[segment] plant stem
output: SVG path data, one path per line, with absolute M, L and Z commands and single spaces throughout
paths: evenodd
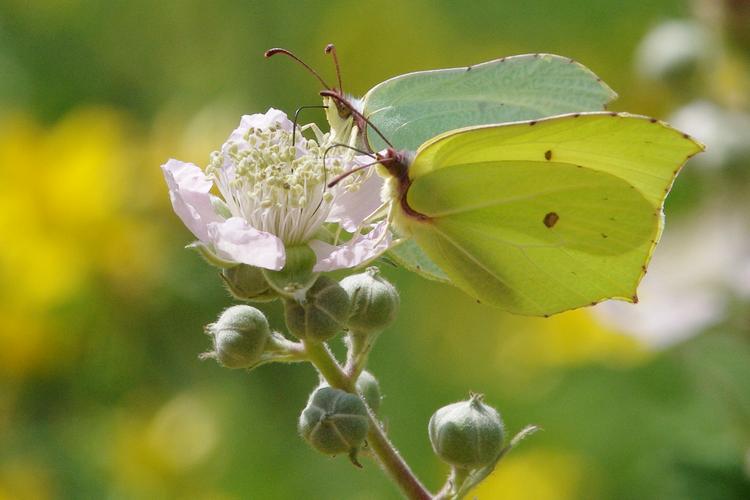
M 451 472 L 446 482 L 439 492 L 433 497 L 433 500 L 445 500 L 449 498 L 453 498 L 457 493 L 470 474 L 471 471 L 467 469 L 461 469 L 453 467 L 452 468 Z
M 376 339 L 377 335 L 370 335 L 364 334 L 354 331 L 350 331 L 347 338 L 348 346 L 348 358 L 344 370 L 345 374 L 352 380 L 356 381 L 366 365 L 370 351 Z
M 367 437 L 369 446 L 385 471 L 399 487 L 407 498 L 414 500 L 429 500 L 433 498 L 430 492 L 425 488 L 414 474 L 387 437 L 377 418 L 368 406 L 369 428 Z M 312 343 L 304 342 L 309 360 L 318 370 L 331 386 L 356 394 L 355 379 L 348 377 L 324 343 Z

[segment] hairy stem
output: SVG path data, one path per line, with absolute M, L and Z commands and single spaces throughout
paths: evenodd
M 368 405 L 369 425 L 367 440 L 370 448 L 388 475 L 399 487 L 406 497 L 412 500 L 429 500 L 433 498 L 430 492 L 425 488 L 414 474 L 387 437 L 379 421 Z M 356 394 L 355 384 L 356 379 L 348 376 L 342 369 L 325 344 L 311 343 L 304 342 L 309 360 L 331 386 Z
M 376 339 L 377 335 L 370 335 L 359 333 L 355 331 L 350 331 L 347 338 L 348 350 L 348 358 L 344 370 L 345 374 L 352 380 L 356 381 L 366 365 L 369 357 L 369 353 Z

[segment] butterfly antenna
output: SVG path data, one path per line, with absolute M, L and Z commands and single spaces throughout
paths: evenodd
M 361 113 L 353 107 L 349 101 L 335 92 L 330 90 L 324 90 L 320 92 L 321 96 L 333 98 L 337 102 L 343 105 L 365 123 L 371 127 L 383 140 L 387 145 L 394 149 L 396 148 L 372 122 Z
M 292 139 L 292 147 L 294 147 L 296 143 L 296 133 L 298 121 L 298 117 L 301 111 L 307 109 L 327 109 L 327 106 L 323 105 L 308 105 L 297 108 L 294 114 L 293 124 Z
M 331 90 L 331 88 L 323 79 L 320 74 L 294 54 L 290 51 L 286 49 L 280 48 L 271 48 L 264 53 L 264 57 L 269 58 L 275 55 L 280 54 L 286 55 L 296 61 L 304 67 L 314 76 L 315 76 L 325 89 Z
M 378 158 L 374 154 L 347 144 L 341 143 L 336 143 L 331 145 L 324 151 L 323 158 L 323 166 L 325 172 L 326 166 L 326 159 L 328 152 L 332 149 L 339 147 L 343 147 L 354 151 L 372 158 L 374 159 Z
M 325 54 L 331 54 L 334 60 L 339 91 L 343 94 L 343 89 L 339 61 L 337 56 L 337 52 L 335 46 L 331 43 L 326 46 L 324 50 Z
M 396 159 L 394 157 L 390 157 L 382 160 L 378 160 L 364 165 L 361 165 L 351 169 L 348 171 L 341 174 L 335 178 L 329 183 L 327 185 L 328 188 L 332 188 L 339 183 L 351 175 L 355 173 L 378 164 L 383 163 L 394 160 Z

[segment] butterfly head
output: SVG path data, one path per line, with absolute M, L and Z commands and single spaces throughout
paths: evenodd
M 324 104 L 328 108 L 326 113 L 328 120 L 334 129 L 334 125 L 347 121 L 353 117 L 349 107 L 342 104 L 342 100 L 352 101 L 353 99 L 345 94 L 343 90 L 340 67 L 335 46 L 329 43 L 324 50 L 325 53 L 332 56 L 334 62 L 338 87 L 328 85 L 319 73 L 313 68 L 289 50 L 282 48 L 272 48 L 266 51 L 263 55 L 267 58 L 280 54 L 289 57 L 301 65 L 321 83 L 325 90 L 337 95 L 340 99 L 336 99 L 324 98 Z

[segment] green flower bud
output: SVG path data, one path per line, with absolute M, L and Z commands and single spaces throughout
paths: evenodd
M 456 403 L 441 408 L 434 413 L 429 422 L 429 436 L 434 451 L 442 460 L 457 468 L 468 469 L 474 469 L 492 464 L 498 457 L 502 449 L 504 434 L 504 426 L 498 411 L 483 403 L 481 395 L 472 394 L 469 400 Z
M 325 276 L 321 276 L 307 292 L 303 300 L 285 299 L 285 316 L 287 327 L 292 334 L 301 339 L 313 341 L 324 341 L 332 337 L 344 328 L 349 314 L 349 299 L 347 293 L 341 288 L 337 282 Z
M 214 339 L 214 351 L 206 354 L 207 357 L 213 357 L 223 366 L 229 368 L 250 368 L 260 360 L 270 336 L 270 329 L 266 318 L 261 311 L 253 307 L 245 305 L 236 305 L 225 310 L 216 322 L 208 325 L 207 331 Z
M 391 325 L 395 319 L 399 304 L 399 297 L 395 287 L 381 277 L 378 268 L 370 267 L 363 273 L 346 277 L 340 283 L 349 296 L 351 303 L 351 314 L 348 321 L 348 326 L 354 331 L 360 333 L 377 333 Z
M 334 455 L 341 453 L 348 453 L 353 454 L 364 442 L 368 429 L 368 419 L 366 407 L 357 395 L 323 385 L 315 389 L 300 417 L 298 428 L 301 435 L 312 447 L 325 454 Z
M 262 272 L 268 283 L 272 288 L 282 295 L 291 296 L 303 292 L 313 284 L 318 275 L 312 271 L 317 259 L 316 255 L 310 247 L 306 245 L 292 246 L 285 248 L 286 260 L 284 268 L 279 271 L 275 271 L 263 269 Z
M 270 288 L 261 270 L 257 267 L 241 264 L 240 265 L 226 269 L 221 272 L 221 276 L 232 296 L 239 300 L 263 302 L 269 302 L 279 297 L 274 290 Z
M 362 371 L 356 382 L 356 389 L 361 394 L 372 411 L 376 413 L 379 409 L 382 398 L 379 384 L 376 378 L 369 371 Z

